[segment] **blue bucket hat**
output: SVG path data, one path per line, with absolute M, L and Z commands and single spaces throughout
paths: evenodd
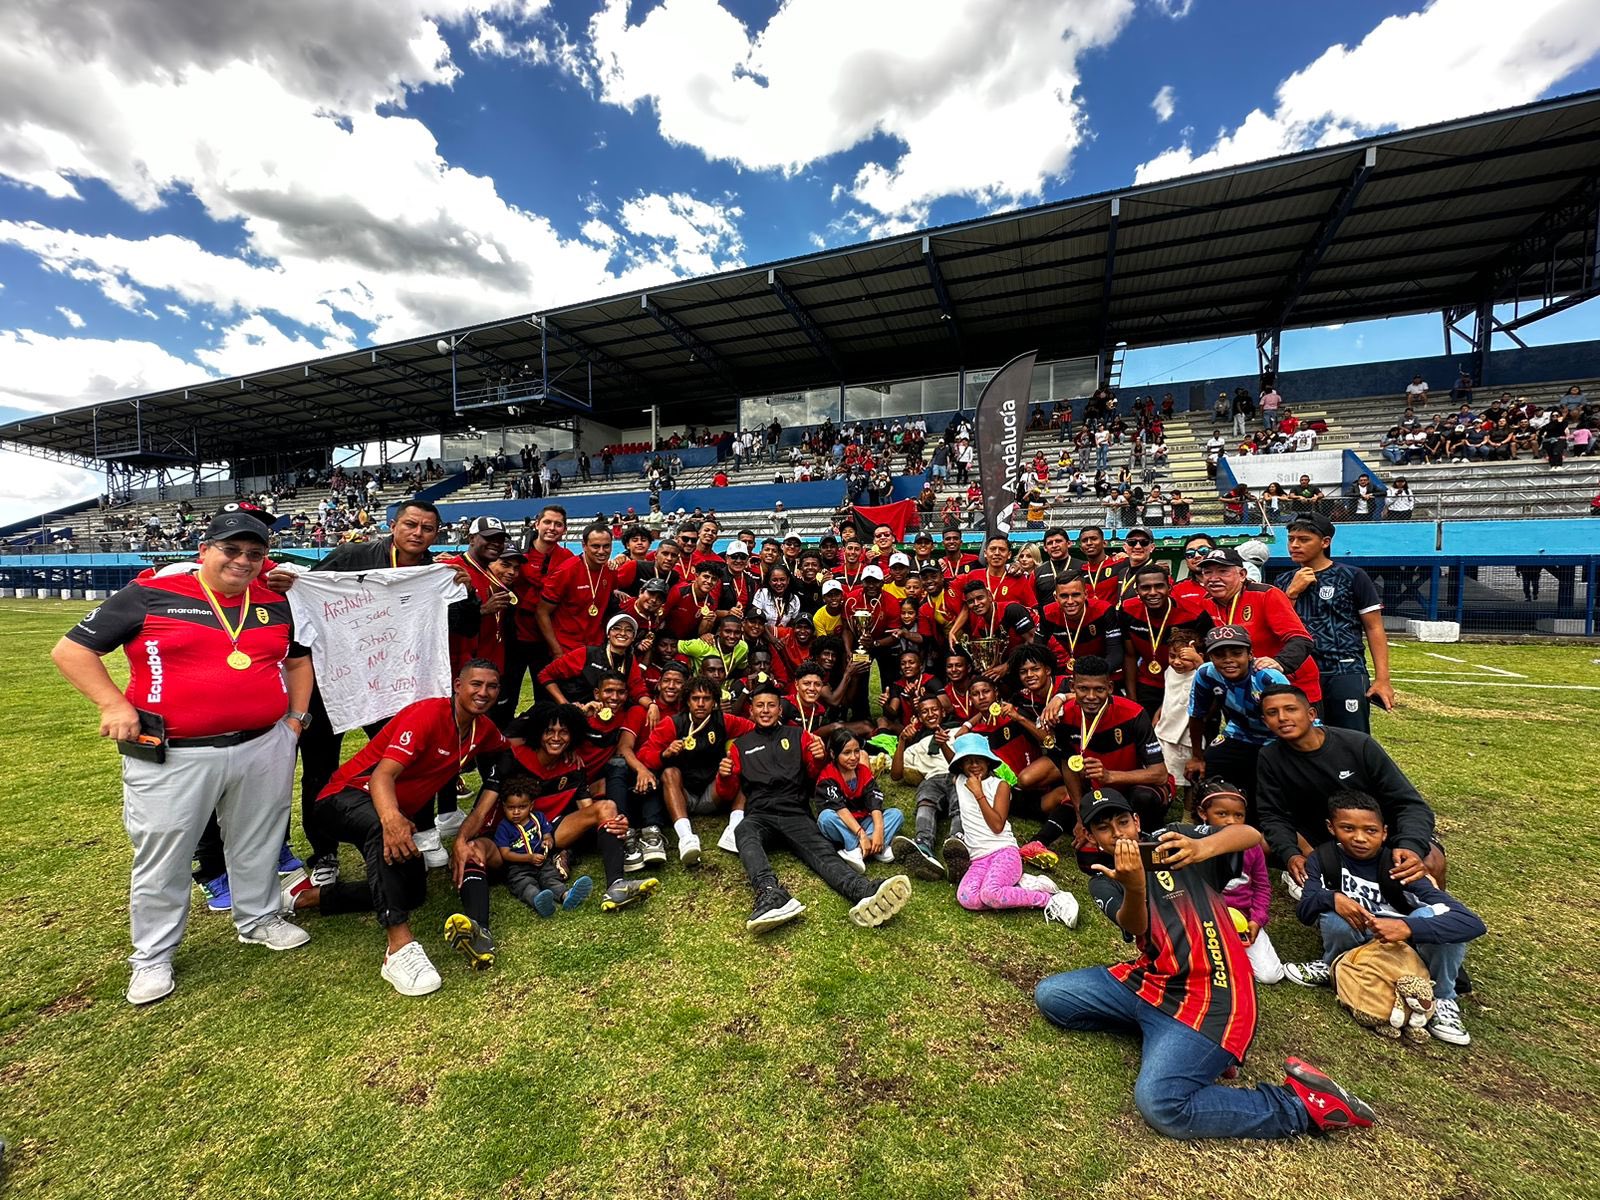
M 956 738 L 952 744 L 952 757 L 949 770 L 955 772 L 964 758 L 974 756 L 980 757 L 998 766 L 1002 761 L 992 751 L 985 736 L 975 733 L 967 733 Z

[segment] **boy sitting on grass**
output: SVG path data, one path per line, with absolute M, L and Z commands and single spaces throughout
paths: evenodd
M 581 905 L 593 889 L 592 879 L 582 875 L 569 886 L 562 876 L 554 850 L 554 832 L 549 822 L 533 805 L 538 788 L 530 778 L 524 777 L 512 782 L 503 795 L 501 805 L 502 816 L 493 833 L 493 849 L 485 848 L 487 864 L 505 866 L 507 889 L 518 899 L 544 917 L 554 916 L 557 905 L 569 910 Z
M 1328 828 L 1333 838 L 1317 847 L 1307 859 L 1306 875 L 1297 912 L 1302 923 L 1317 926 L 1323 943 L 1323 959 L 1284 966 L 1289 980 L 1306 987 L 1331 983 L 1331 963 L 1340 954 L 1373 939 L 1383 942 L 1409 941 L 1428 968 L 1434 984 L 1435 1012 L 1426 1029 L 1435 1039 L 1459 1046 L 1471 1043 L 1461 1020 L 1456 985 L 1469 942 L 1487 932 L 1483 920 L 1425 876 L 1403 884 L 1393 878 L 1393 852 L 1379 802 L 1365 793 L 1346 789 L 1328 798 Z

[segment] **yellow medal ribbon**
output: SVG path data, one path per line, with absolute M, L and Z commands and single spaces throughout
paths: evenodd
M 238 644 L 249 613 L 248 594 L 242 592 L 240 602 L 240 615 L 237 626 L 230 626 L 220 603 L 215 594 L 200 575 L 196 573 L 196 578 L 222 629 L 229 637 L 233 647 L 230 653 L 226 656 L 225 661 L 230 668 L 237 670 L 245 670 L 253 664 L 249 655 L 240 649 Z
M 1155 628 L 1149 617 L 1149 610 L 1146 608 L 1146 619 L 1147 631 L 1150 635 L 1152 651 L 1152 661 L 1148 669 L 1152 675 L 1158 675 L 1162 672 L 1158 659 L 1159 649 L 1176 605 L 1169 599 L 1166 611 L 1162 619 L 1159 630 Z
M 1093 737 L 1102 718 L 1112 705 L 1109 698 L 1096 715 L 1092 723 L 1085 723 L 1080 707 L 1080 751 L 1088 751 Z M 1084 753 L 1077 753 L 1070 757 L 1067 764 L 1070 770 L 1081 772 L 1085 767 Z

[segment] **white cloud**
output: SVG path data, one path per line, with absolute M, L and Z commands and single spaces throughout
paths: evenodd
M 352 340 L 327 337 L 319 343 L 298 335 L 288 335 L 262 315 L 254 314 L 239 322 L 223 328 L 221 342 L 217 345 L 196 350 L 196 357 L 219 375 L 232 376 L 268 369 L 356 348 Z
M 1154 6 L 1164 15 L 1174 20 L 1180 20 L 1188 16 L 1192 9 L 1194 0 L 1153 0 Z
M 1151 102 L 1151 107 L 1155 114 L 1158 123 L 1166 123 L 1175 113 L 1176 95 L 1172 85 L 1164 85 L 1159 90 Z
M 952 0 L 789 0 L 754 34 L 715 0 L 668 0 L 630 24 L 628 0 L 608 0 L 590 22 L 590 48 L 602 98 L 631 110 L 642 102 L 653 105 L 662 136 L 747 168 L 790 172 L 884 134 L 905 148 L 892 162 L 868 161 L 858 172 L 848 193 L 871 211 L 872 230 L 921 222 L 934 199 L 967 194 L 985 204 L 1039 195 L 1049 179 L 1064 175 L 1084 132 L 1077 63 L 1081 53 L 1112 42 L 1133 11 L 1133 0 Z
M 105 489 L 103 477 L 95 472 L 8 451 L 0 451 L 0 522 L 12 522 L 97 495 Z
M 1236 129 L 1220 131 L 1211 147 L 1196 154 L 1187 140 L 1135 168 L 1135 181 L 1140 183 L 1219 168 L 1337 142 L 1392 128 L 1408 128 L 1533 101 L 1600 51 L 1600 21 L 1596 21 L 1593 0 L 1527 0 L 1517 5 L 1513 21 L 1498 0 L 1437 0 L 1421 11 L 1386 18 L 1352 49 L 1338 44 L 1279 84 L 1274 111 L 1253 110 Z
M 169 303 L 163 306 L 168 313 L 181 319 L 187 319 L 189 314 L 187 310 L 178 305 Z
M 71 328 L 80 329 L 84 327 L 86 323 L 83 317 L 75 311 L 65 306 L 56 306 L 56 311 L 64 317 Z
M 172 354 L 152 342 L 129 339 L 59 338 L 29 329 L 0 331 L 0 404 L 27 409 L 62 409 L 116 396 L 131 396 L 154 390 L 196 382 L 208 374 L 202 367 Z
M 682 192 L 669 195 L 643 194 L 624 202 L 617 216 L 623 226 L 635 239 L 635 262 L 670 261 L 674 266 L 691 274 L 706 274 L 743 265 L 743 243 L 735 223 L 743 214 L 741 209 L 731 204 L 703 201 Z

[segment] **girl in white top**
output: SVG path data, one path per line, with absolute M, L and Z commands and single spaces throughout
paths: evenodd
M 1070 893 L 1020 887 L 1024 880 L 1020 850 L 1008 821 L 1011 787 L 991 772 L 1000 763 L 982 734 L 968 733 L 954 739 L 950 768 L 961 818 L 962 835 L 973 860 L 958 885 L 958 902 L 970 911 L 1028 908 L 1043 909 L 1047 922 L 1058 919 L 1070 928 L 1076 925 L 1079 905 Z M 1037 877 L 1032 882 L 1055 886 Z

